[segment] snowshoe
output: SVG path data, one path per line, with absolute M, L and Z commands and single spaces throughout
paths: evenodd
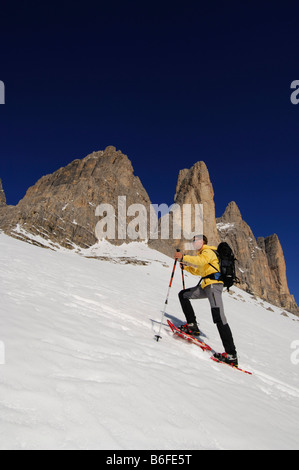
M 223 362 L 230 365 L 234 367 L 238 367 L 238 361 L 237 354 L 232 355 L 234 354 L 220 353 L 215 353 L 213 356 L 215 359 L 216 360 L 220 362 Z
M 201 334 L 198 326 L 197 323 L 186 323 L 180 327 L 180 330 L 185 333 L 194 336 L 200 336 L 200 334 Z

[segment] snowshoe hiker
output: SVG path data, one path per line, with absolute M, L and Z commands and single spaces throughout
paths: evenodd
M 188 332 L 187 329 L 198 329 L 195 313 L 191 304 L 190 300 L 201 299 L 208 299 L 210 303 L 212 316 L 213 320 L 216 325 L 226 353 L 215 355 L 215 359 L 238 366 L 237 354 L 232 334 L 224 312 L 223 299 L 222 301 L 223 282 L 220 278 L 221 275 L 219 267 L 219 261 L 216 252 L 218 248 L 208 245 L 207 237 L 203 235 L 196 235 L 193 239 L 194 250 L 197 250 L 197 256 L 192 256 L 184 255 L 180 252 L 175 253 L 175 258 L 183 264 L 185 270 L 194 275 L 202 277 L 200 281 L 195 287 L 182 290 L 179 294 L 179 299 L 188 324 L 182 326 L 182 331 Z

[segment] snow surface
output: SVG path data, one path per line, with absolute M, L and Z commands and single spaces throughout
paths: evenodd
M 184 319 L 177 297 L 181 284 L 180 272 L 176 273 L 162 330 L 162 340 L 155 342 L 154 335 L 158 332 L 173 263 L 171 259 L 139 243 L 115 247 L 106 242 L 80 253 L 63 250 L 54 251 L 37 247 L 0 234 L 1 269 L 0 274 L 1 303 L 0 340 L 5 348 L 5 364 L 0 366 L 0 449 L 113 449 L 117 450 L 158 449 L 172 450 L 217 449 L 299 449 L 298 425 L 299 419 L 299 366 L 293 346 L 299 343 L 299 319 L 291 314 L 282 315 L 283 311 L 234 287 L 233 294 L 224 293 L 226 311 L 238 350 L 240 366 L 254 372 L 251 376 L 210 360 L 209 355 L 196 346 L 174 338 L 166 323 L 166 317 L 179 325 Z M 222 347 L 217 330 L 212 321 L 208 302 L 204 300 L 193 303 L 207 343 L 222 353 Z M 189 274 L 186 278 L 187 286 L 195 285 L 198 280 Z

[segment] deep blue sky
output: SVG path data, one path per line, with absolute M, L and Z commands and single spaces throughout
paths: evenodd
M 6 85 L 6 104 L 0 106 L 0 174 L 9 204 L 16 204 L 39 178 L 95 150 L 101 150 L 113 144 L 130 158 L 153 203 L 172 203 L 179 169 L 191 167 L 196 161 L 203 160 L 208 166 L 215 193 L 216 215 L 221 216 L 229 202 L 235 200 L 256 237 L 277 233 L 284 249 L 290 290 L 299 302 L 298 269 L 298 189 L 299 107 L 290 102 L 290 83 L 299 78 L 298 2 L 241 1 L 214 1 L 90 2 L 32 1 L 1 2 L 0 63 L 0 78 Z

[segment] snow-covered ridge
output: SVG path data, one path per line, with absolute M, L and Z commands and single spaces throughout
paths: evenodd
M 105 242 L 80 253 L 64 249 L 46 250 L 0 234 L 1 269 L 0 274 L 1 308 L 0 321 L 0 340 L 5 346 L 5 364 L 0 366 L 0 449 L 298 449 L 299 387 L 299 352 L 299 323 L 298 318 L 264 302 L 234 287 L 231 294 L 224 293 L 225 308 L 235 339 L 241 367 L 251 370 L 255 375 L 248 376 L 223 365 L 214 363 L 198 347 L 174 339 L 164 320 L 161 339 L 158 343 L 153 339 L 159 328 L 172 267 L 172 260 L 140 243 L 116 247 Z M 197 316 L 206 341 L 216 350 L 223 350 L 213 321 L 207 301 L 193 301 Z M 172 285 L 166 317 L 178 324 L 184 320 L 177 297 L 182 284 L 179 269 Z M 147 261 L 143 264 L 117 263 L 117 258 L 126 257 Z M 196 284 L 197 279 L 188 274 L 186 280 L 187 288 Z M 104 262 L 100 257 L 109 257 L 116 262 Z

